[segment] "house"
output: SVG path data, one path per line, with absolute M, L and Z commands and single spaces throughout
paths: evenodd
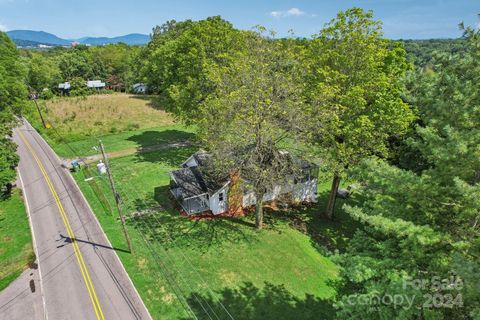
M 87 87 L 91 89 L 95 89 L 97 90 L 104 89 L 106 85 L 105 83 L 100 80 L 91 80 L 87 81 Z
M 145 84 L 141 83 L 136 83 L 132 85 L 132 89 L 134 93 L 139 94 L 145 94 L 147 90 L 147 86 Z
M 209 164 L 210 155 L 203 150 L 192 155 L 182 164 L 182 168 L 174 171 L 170 172 L 170 192 L 183 209 L 188 215 L 192 215 L 205 212 L 210 212 L 215 215 L 225 213 L 231 210 L 231 202 L 239 200 L 241 207 L 250 207 L 256 203 L 256 197 L 247 180 L 239 178 L 242 181 L 239 195 L 233 195 L 229 194 L 229 190 L 235 182 L 231 177 L 213 173 Z M 318 169 L 316 165 L 300 159 L 295 159 L 295 164 L 298 165 L 299 172 L 298 176 L 287 179 L 290 182 L 277 185 L 266 192 L 263 198 L 263 202 L 277 200 L 282 198 L 300 202 L 316 202 L 317 193 Z
M 58 85 L 58 89 L 61 93 L 65 94 L 68 94 L 70 92 L 71 86 L 69 82 L 63 82 L 65 83 L 61 83 Z

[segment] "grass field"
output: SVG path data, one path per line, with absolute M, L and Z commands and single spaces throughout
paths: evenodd
M 23 202 L 20 193 L 20 189 L 14 189 L 10 198 L 0 202 L 0 290 L 4 289 L 10 283 L 18 277 L 21 273 L 29 264 L 34 262 L 35 258 L 32 247 L 31 236 L 28 220 Z
M 94 169 L 84 170 L 73 174 L 152 315 L 156 319 L 188 319 L 194 313 L 200 319 L 226 319 L 229 312 L 236 319 L 269 319 L 290 318 L 303 319 L 334 318 L 330 299 L 335 295 L 334 283 L 338 278 L 339 269 L 328 257 L 329 249 L 343 248 L 356 226 L 341 210 L 342 200 L 338 202 L 335 221 L 325 221 L 319 214 L 325 204 L 330 182 L 319 184 L 320 202 L 317 206 L 292 208 L 285 212 L 266 210 L 265 229 L 259 233 L 255 230 L 253 217 L 193 221 L 181 216 L 168 197 L 169 171 L 176 168 L 195 151 L 196 147 L 174 147 L 152 152 L 137 152 L 127 156 L 111 159 L 112 172 L 123 201 L 123 207 L 129 217 L 127 222 L 135 253 L 127 253 L 120 225 L 106 177 L 98 177 Z M 52 129 L 40 131 L 59 155 L 69 158 L 94 154 L 93 147 L 101 137 L 108 151 L 138 149 L 155 145 L 195 139 L 194 131 L 177 124 L 155 104 L 155 97 L 131 97 L 127 95 L 106 95 L 89 97 L 79 102 L 74 98 L 48 103 L 51 110 L 48 115 L 49 122 L 69 141 L 68 145 L 61 141 Z M 94 123 L 99 118 L 95 109 L 114 106 L 109 97 L 119 105 L 125 105 L 122 112 L 108 115 L 114 120 L 96 128 Z M 67 121 L 61 120 L 77 108 L 86 112 Z M 133 102 L 139 103 L 137 112 L 129 113 L 128 105 Z M 39 128 L 38 117 L 33 113 L 30 120 Z M 146 115 L 159 117 L 156 121 L 144 120 Z M 129 126 L 129 122 L 142 123 L 138 128 Z M 93 175 L 94 180 L 84 181 Z M 88 102 L 92 107 L 81 105 Z
M 169 116 L 157 102 L 155 96 L 135 95 L 117 93 L 113 94 L 94 95 L 83 97 L 58 98 L 42 102 L 44 109 L 47 118 L 54 123 L 59 131 L 73 140 L 87 136 L 95 136 L 132 130 L 174 124 L 173 118 Z
M 227 316 L 225 309 L 234 314 L 235 319 L 275 319 L 288 317 L 300 319 L 332 318 L 332 306 L 327 300 L 336 294 L 332 284 L 337 278 L 339 268 L 324 255 L 326 245 L 337 246 L 351 234 L 352 224 L 338 208 L 336 222 L 327 222 L 318 217 L 319 207 L 324 205 L 328 183 L 320 185 L 321 203 L 316 207 L 292 209 L 288 212 L 272 212 L 267 210 L 266 229 L 259 233 L 255 230 L 253 216 L 242 219 L 218 219 L 199 221 L 191 221 L 179 215 L 168 196 L 168 171 L 175 168 L 195 150 L 191 148 L 172 148 L 164 151 L 112 159 L 112 170 L 128 214 L 143 213 L 142 217 L 129 219 L 128 224 L 134 247 L 134 255 L 119 251 L 119 255 L 151 313 L 157 319 L 182 319 L 188 317 L 189 307 L 201 319 L 207 317 L 205 313 L 217 314 L 221 320 Z M 105 177 L 95 177 L 94 189 L 91 182 L 85 182 L 85 172 L 79 172 L 75 176 L 114 247 L 126 249 L 116 213 L 111 211 L 114 206 Z M 109 204 L 99 196 L 98 188 L 102 190 Z M 147 208 L 156 208 L 150 212 Z
M 155 145 L 184 141 L 190 141 L 196 139 L 192 129 L 179 125 L 172 125 L 160 126 L 149 128 L 141 129 L 114 134 L 109 134 L 101 136 L 93 136 L 67 143 L 61 142 L 49 142 L 59 156 L 72 159 L 75 155 L 80 156 L 87 156 L 99 153 L 91 147 L 98 146 L 98 140 L 101 139 L 105 146 L 108 152 L 131 149 L 136 149 L 143 148 Z
M 30 102 L 27 114 L 28 119 L 42 134 L 58 154 L 63 157 L 72 157 L 73 149 L 77 154 L 82 156 L 91 155 L 97 153 L 91 147 L 98 145 L 99 137 L 103 140 L 109 151 L 114 151 L 132 148 L 136 148 L 173 141 L 177 139 L 184 141 L 193 138 L 193 129 L 188 129 L 176 123 L 170 115 L 159 105 L 155 96 L 117 94 L 94 95 L 85 97 L 72 97 L 56 98 L 52 100 L 39 102 L 47 123 L 54 127 L 47 130 L 43 128 L 34 104 Z

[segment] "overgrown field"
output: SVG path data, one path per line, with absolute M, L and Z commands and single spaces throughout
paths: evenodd
M 53 128 L 43 129 L 33 102 L 30 102 L 28 116 L 29 121 L 39 130 L 60 157 L 71 158 L 78 156 L 86 156 L 98 153 L 93 147 L 98 145 L 98 138 L 103 141 L 108 151 L 115 151 L 131 149 L 137 149 L 169 143 L 194 140 L 194 130 L 175 123 L 172 117 L 159 106 L 155 96 L 120 94 L 116 93 L 83 97 L 72 97 L 56 98 L 52 100 L 39 102 L 46 121 Z
M 326 301 L 335 294 L 332 284 L 338 277 L 338 268 L 325 254 L 324 246 L 318 245 L 323 241 L 329 246 L 334 238 L 340 241 L 349 233 L 349 224 L 342 215 L 334 222 L 320 221 L 317 215 L 319 207 L 293 210 L 289 212 L 267 212 L 265 230 L 259 233 L 255 230 L 253 217 L 238 219 L 220 219 L 193 221 L 181 216 L 168 197 L 168 171 L 179 166 L 196 149 L 184 147 L 112 159 L 111 167 L 128 216 L 140 215 L 128 220 L 128 228 L 133 241 L 134 254 L 117 251 L 151 313 L 157 319 L 185 319 L 193 311 L 199 319 L 217 316 L 221 319 L 227 318 L 230 312 L 235 319 L 269 319 L 290 318 L 305 319 L 328 318 L 332 316 L 331 303 Z M 75 177 L 95 212 L 114 247 L 126 249 L 106 177 L 98 177 L 93 170 L 76 173 Z M 328 185 L 323 183 L 320 187 L 323 200 Z M 83 180 L 91 175 L 95 176 L 92 182 Z
M 10 198 L 0 202 L 0 290 L 4 289 L 9 284 L 18 277 L 28 264 L 33 263 L 35 259 L 32 246 L 31 234 L 25 208 L 20 193 L 20 189 L 14 189 Z
M 173 120 L 171 116 L 167 114 L 157 102 L 155 96 L 134 95 L 122 94 L 102 94 L 83 97 L 59 98 L 44 102 L 46 115 L 55 123 L 58 130 L 71 138 L 77 137 L 81 138 L 92 135 L 101 135 L 137 129 L 173 124 Z

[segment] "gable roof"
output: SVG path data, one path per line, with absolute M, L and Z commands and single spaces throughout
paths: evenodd
M 204 194 L 212 195 L 222 188 L 225 185 L 229 182 L 228 176 L 224 177 L 220 177 L 212 172 L 210 172 L 212 168 L 208 164 L 211 155 L 204 151 L 198 151 L 190 157 L 182 164 L 183 168 L 181 169 L 170 172 L 170 174 L 177 184 L 183 198 L 187 198 Z M 194 158 L 196 165 L 194 166 L 187 166 L 187 162 Z
M 184 162 L 181 169 L 170 172 L 171 177 L 174 179 L 177 185 L 178 191 L 184 199 L 205 194 L 213 195 L 230 181 L 228 176 L 223 176 L 215 173 L 215 168 L 212 167 L 211 156 L 207 151 L 197 151 Z M 291 159 L 294 164 L 298 166 L 299 169 L 306 170 L 318 167 L 314 164 L 292 155 L 286 151 L 281 151 L 282 155 Z M 188 166 L 188 162 L 193 159 L 195 160 L 195 166 Z
M 196 196 L 207 193 L 208 191 L 207 187 L 201 176 L 201 175 L 196 167 L 188 167 L 181 169 L 170 172 L 172 177 L 178 185 L 182 198 L 187 198 Z

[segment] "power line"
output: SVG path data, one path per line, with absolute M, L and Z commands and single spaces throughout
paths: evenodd
M 212 298 L 216 296 L 213 291 L 204 279 L 199 273 L 188 257 L 180 250 L 179 251 L 183 258 L 192 268 L 201 281 L 208 290 L 212 296 Z M 78 157 L 76 152 L 73 148 L 63 136 L 52 126 L 51 126 L 53 130 L 59 137 L 67 146 L 71 151 L 75 157 L 88 166 L 88 164 L 80 157 Z M 234 318 L 220 300 L 218 302 L 224 311 L 226 312 L 230 319 L 234 319 Z M 218 317 L 213 309 L 208 302 L 204 300 L 217 319 Z M 158 225 L 161 225 L 159 219 L 154 215 L 150 215 L 154 218 Z M 210 316 L 201 303 L 200 304 L 202 309 L 206 312 L 210 319 L 212 318 Z M 167 235 L 170 241 L 174 243 L 170 235 L 167 230 Z M 197 301 L 200 302 L 197 297 L 192 290 L 192 294 Z M 118 192 L 114 191 L 114 196 L 116 201 Z M 143 236 L 141 232 L 138 232 L 141 236 L 145 243 L 147 243 Z M 179 271 L 179 274 L 184 281 L 183 275 Z M 146 224 L 150 231 L 152 231 L 151 227 L 147 224 Z M 168 257 L 169 256 L 167 252 L 163 249 Z M 133 192 L 134 193 L 138 195 L 138 192 Z M 141 201 L 145 204 L 147 202 Z M 154 237 L 155 241 L 158 242 Z M 177 267 L 179 266 L 174 263 Z
M 190 259 L 184 254 L 182 250 L 178 250 L 182 256 L 184 261 L 186 261 L 191 267 L 201 281 L 211 294 L 213 298 L 214 297 L 216 296 L 213 291 L 192 263 Z M 217 301 L 225 312 L 226 312 L 230 319 L 234 319 L 234 318 L 227 309 L 221 301 Z M 153 215 L 151 215 L 159 226 L 162 225 L 160 221 L 158 219 L 154 213 Z M 169 230 L 164 229 L 166 232 L 167 237 L 168 235 L 168 240 L 172 242 L 173 243 L 175 243 L 171 237 L 169 232 L 167 231 Z M 133 188 L 134 184 L 130 181 L 129 183 L 124 185 L 129 185 Z M 133 191 L 131 194 L 135 193 L 138 196 L 138 192 Z M 143 204 L 147 204 L 145 200 L 142 200 Z M 132 189 L 135 190 L 139 190 L 136 188 Z M 138 197 L 138 199 L 140 199 L 143 197 Z M 214 313 L 213 308 L 209 307 L 211 308 Z M 151 230 L 150 225 L 149 228 Z
M 175 281 L 169 279 L 168 275 L 162 272 L 164 276 L 172 287 L 172 288 L 179 299 L 183 307 L 186 308 L 193 317 L 193 318 L 198 319 L 197 317 L 184 297 L 181 299 L 180 297 L 184 295 L 181 289 Z M 52 128 L 55 133 L 68 148 L 71 152 L 74 157 L 79 159 L 79 161 L 84 163 L 85 166 L 89 166 L 82 158 L 77 156 L 77 152 L 74 149 L 62 135 L 57 131 L 55 127 L 52 126 Z M 148 248 L 158 267 L 162 270 L 162 264 L 155 249 L 152 248 L 141 232 L 138 232 L 143 241 Z M 206 310 L 201 302 L 196 295 L 195 295 L 192 290 L 192 294 L 210 319 L 212 319 L 208 311 Z M 180 295 L 177 291 L 180 291 Z M 174 288 L 177 287 L 177 289 Z
M 120 202 L 120 196 L 116 189 L 113 177 L 111 171 L 111 170 L 105 150 L 104 146 L 101 140 L 99 140 L 99 145 L 103 158 L 106 168 L 107 173 L 109 178 L 111 188 L 113 193 L 118 214 L 121 221 L 123 232 L 128 245 L 129 251 L 132 252 L 132 246 L 130 238 L 127 229 L 125 225 L 125 218 L 122 214 Z
M 191 288 L 187 281 L 179 270 L 178 266 L 180 266 L 175 262 L 175 258 L 173 260 L 164 248 L 162 248 L 163 251 L 170 262 L 172 266 L 174 266 L 177 270 L 178 274 L 183 282 L 188 286 L 191 292 L 191 294 L 201 307 L 210 319 L 212 319 L 209 312 L 208 312 L 204 306 L 201 301 L 202 300 L 206 303 L 208 307 L 216 318 L 219 319 L 217 315 L 214 310 L 206 300 L 201 297 L 199 298 Z M 150 233 L 153 235 L 155 232 L 152 228 L 148 223 L 143 222 L 144 225 L 148 228 Z M 158 247 L 163 247 L 155 237 L 153 237 L 155 242 L 160 246 Z M 125 197 L 128 199 L 133 203 L 132 199 L 128 197 Z M 141 201 L 145 204 L 147 203 L 143 201 Z M 134 219 L 136 218 L 132 217 L 130 218 Z M 152 216 L 155 218 L 154 214 Z M 194 267 L 192 268 L 196 271 Z M 159 223 L 157 219 L 157 223 Z M 208 287 L 208 285 L 204 284 Z M 221 304 L 220 300 L 219 303 Z M 141 231 L 140 234 L 142 234 Z

